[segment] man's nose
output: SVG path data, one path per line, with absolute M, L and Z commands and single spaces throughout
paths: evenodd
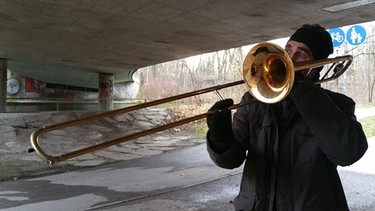
M 291 52 L 288 53 L 288 54 L 290 58 L 293 62 L 296 62 L 295 57 L 295 53 Z

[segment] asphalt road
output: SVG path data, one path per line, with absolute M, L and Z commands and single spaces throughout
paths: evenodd
M 144 158 L 130 160 L 106 165 L 53 175 L 19 180 L 2 182 L 0 186 L 0 209 L 5 210 L 51 210 L 174 210 L 232 210 L 233 206 L 230 202 L 239 190 L 240 177 L 241 169 L 227 170 L 216 167 L 209 158 L 204 145 L 186 148 Z M 340 173 L 351 210 L 375 210 L 375 174 L 366 172 L 358 167 L 353 166 L 353 169 L 347 168 L 340 169 Z M 374 169 L 373 165 L 369 164 L 368 169 Z

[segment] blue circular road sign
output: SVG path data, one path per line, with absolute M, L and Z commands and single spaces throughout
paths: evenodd
M 352 45 L 359 45 L 363 43 L 365 41 L 366 37 L 366 31 L 363 26 L 357 25 L 353 25 L 355 26 L 351 26 L 347 32 L 346 36 L 348 43 L 350 43 Z
M 344 31 L 340 28 L 333 28 L 328 31 L 331 36 L 334 48 L 335 47 L 337 47 L 341 45 L 345 40 L 345 35 Z

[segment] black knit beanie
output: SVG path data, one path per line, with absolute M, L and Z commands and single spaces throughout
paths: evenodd
M 289 40 L 291 40 L 304 43 L 305 45 L 309 47 L 312 52 L 314 59 L 326 59 L 332 52 L 333 54 L 333 46 L 332 39 L 330 35 L 326 30 L 326 29 L 318 24 L 309 25 L 311 24 L 309 24 L 305 24 L 300 28 L 291 36 Z

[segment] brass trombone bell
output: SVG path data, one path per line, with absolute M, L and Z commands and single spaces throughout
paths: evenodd
M 282 48 L 277 45 L 267 42 L 262 42 L 253 47 L 246 56 L 243 65 L 243 76 L 247 90 L 258 100 L 267 103 L 275 103 L 280 101 L 288 95 L 292 88 L 294 81 L 294 71 L 309 70 L 310 73 L 315 68 L 321 67 L 328 64 L 331 64 L 330 68 L 327 68 L 324 74 L 320 73 L 321 77 L 316 83 L 320 83 L 332 80 L 337 78 L 344 73 L 351 63 L 354 58 L 350 55 L 333 58 L 303 62 L 293 63 L 287 52 Z

